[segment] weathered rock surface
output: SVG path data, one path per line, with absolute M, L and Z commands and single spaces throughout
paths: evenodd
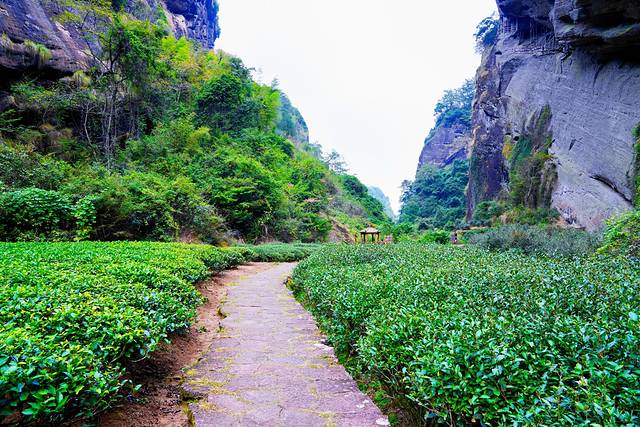
M 1 0 L 0 6 L 0 71 L 5 75 L 11 76 L 38 69 L 42 72 L 56 75 L 67 74 L 88 67 L 90 63 L 90 57 L 87 53 L 88 43 L 72 25 L 62 23 L 56 17 L 62 10 L 54 1 L 34 0 Z M 206 47 L 212 48 L 220 33 L 218 22 L 218 0 L 130 0 L 126 6 L 127 10 L 139 18 L 154 21 L 161 19 L 163 12 L 177 37 L 186 36 Z M 29 46 L 30 41 L 45 46 L 51 54 L 43 60 L 37 56 Z
M 422 169 L 425 165 L 429 165 L 440 168 L 448 166 L 457 160 L 466 160 L 468 157 L 472 140 L 468 127 L 460 125 L 455 125 L 450 127 L 444 126 L 436 127 L 425 140 L 424 146 L 420 156 L 417 170 Z
M 508 184 L 507 168 L 503 151 L 505 138 L 524 134 L 532 117 L 548 106 L 551 112 L 550 128 L 553 140 L 550 150 L 558 175 L 551 203 L 569 223 L 591 230 L 597 229 L 607 217 L 632 208 L 633 192 L 634 142 L 633 131 L 640 122 L 640 61 L 630 59 L 628 53 L 639 45 L 640 4 L 632 1 L 564 0 L 497 0 L 502 16 L 502 27 L 495 47 L 485 54 L 477 76 L 477 91 L 472 122 L 473 142 L 468 201 L 468 217 L 480 201 L 495 198 Z

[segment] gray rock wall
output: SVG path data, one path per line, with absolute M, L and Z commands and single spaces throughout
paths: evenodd
M 417 170 L 422 169 L 425 165 L 429 165 L 441 168 L 450 165 L 456 160 L 467 160 L 470 148 L 471 140 L 469 129 L 463 126 L 454 126 L 452 127 L 440 126 L 435 128 L 427 138 L 420 156 Z
M 36 0 L 1 0 L 0 6 L 0 70 L 3 74 L 20 76 L 23 72 L 38 69 L 43 73 L 66 74 L 89 67 L 90 57 L 86 52 L 88 46 L 86 41 L 76 29 L 71 25 L 61 23 L 56 17 L 62 10 L 54 1 Z M 127 3 L 126 10 L 139 18 L 156 21 L 164 14 L 177 37 L 186 36 L 206 47 L 212 48 L 220 33 L 218 22 L 218 0 L 131 0 Z M 51 52 L 51 57 L 41 64 L 31 51 L 25 41 L 35 42 L 44 46 Z
M 608 1 L 556 0 L 555 5 L 549 9 L 547 21 L 542 18 L 549 1 L 498 1 L 505 24 L 495 47 L 485 54 L 478 76 L 478 94 L 475 102 L 473 123 L 474 131 L 468 203 L 468 216 L 480 201 L 495 198 L 508 184 L 507 166 L 502 154 L 505 135 L 518 135 L 525 132 L 527 124 L 533 116 L 547 106 L 551 109 L 551 131 L 554 139 L 550 149 L 558 175 L 550 204 L 570 223 L 591 230 L 597 229 L 605 219 L 633 207 L 634 129 L 640 122 L 640 62 L 631 62 L 626 52 L 640 41 L 638 36 L 620 38 L 618 16 L 626 16 L 628 31 L 633 33 L 638 6 L 636 2 Z M 567 16 L 571 16 L 575 25 L 569 30 Z M 527 17 L 536 24 L 527 29 Z M 595 22 L 599 24 L 598 28 L 589 27 Z M 603 25 L 610 22 L 611 29 Z M 560 27 L 559 34 L 553 27 Z

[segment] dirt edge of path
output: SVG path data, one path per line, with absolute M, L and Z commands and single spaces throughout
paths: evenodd
M 130 395 L 111 410 L 100 415 L 93 421 L 102 427 L 120 427 L 124 425 L 135 427 L 186 427 L 193 425 L 187 405 L 183 403 L 184 393 L 181 385 L 186 371 L 200 360 L 212 344 L 219 332 L 220 320 L 224 318 L 224 314 L 220 312 L 220 304 L 224 301 L 227 291 L 227 287 L 242 278 L 268 269 L 278 264 L 272 263 L 251 263 L 221 273 L 199 286 L 199 290 L 208 301 L 198 308 L 196 319 L 185 335 L 175 335 L 171 337 L 171 344 L 164 344 L 147 359 L 138 363 L 132 363 L 127 366 L 129 377 L 134 384 L 140 384 L 142 388 L 134 395 Z

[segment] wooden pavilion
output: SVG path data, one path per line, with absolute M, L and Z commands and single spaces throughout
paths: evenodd
M 369 236 L 371 236 L 371 242 L 374 243 L 379 243 L 381 239 L 381 232 L 373 226 L 370 226 L 366 228 L 360 231 L 360 232 L 362 243 L 366 243 Z

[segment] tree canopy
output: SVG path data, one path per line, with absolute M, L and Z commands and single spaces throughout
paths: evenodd
M 451 126 L 458 124 L 470 129 L 472 105 L 475 93 L 475 82 L 471 79 L 467 79 L 461 87 L 453 89 L 447 90 L 436 105 L 434 112 L 436 115 L 436 126 Z

